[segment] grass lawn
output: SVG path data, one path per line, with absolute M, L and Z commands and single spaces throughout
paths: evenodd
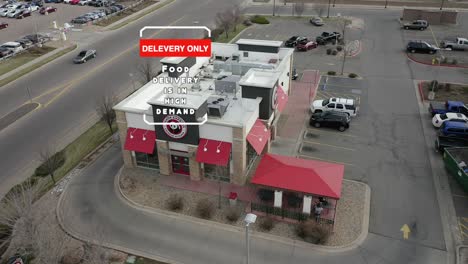
M 0 80 L 0 87 L 5 85 L 36 69 L 61 56 L 75 49 L 77 45 L 74 45 L 57 53 L 28 67 L 27 67 L 20 71 L 4 79 Z M 15 67 L 11 66 L 10 65 L 9 70 L 11 70 L 19 66 L 21 66 L 17 62 Z M 9 62 L 7 61 L 0 63 L 0 69 L 2 69 L 4 63 Z M 21 65 L 25 63 L 29 61 L 34 58 L 29 58 L 29 60 L 25 61 L 23 59 L 23 63 Z M 41 55 L 34 57 L 35 58 L 40 56 Z M 13 59 L 11 60 L 15 59 L 17 58 L 11 58 Z M 48 48 L 51 49 L 55 49 L 53 48 Z M 23 54 L 19 55 L 20 56 Z
M 435 94 L 434 101 L 443 101 L 452 100 L 457 101 L 468 102 L 468 84 L 466 85 L 454 84 L 450 84 L 449 88 L 446 87 L 445 84 L 439 84 L 439 88 L 435 89 Z M 428 101 L 428 94 L 432 88 L 430 82 L 424 82 L 422 86 L 422 91 L 424 95 L 424 99 Z
M 225 33 L 223 33 L 217 38 L 212 42 L 228 43 L 229 42 L 240 34 L 240 32 L 246 28 L 247 28 L 247 26 L 241 23 L 239 25 L 238 23 L 236 30 L 234 31 L 230 31 L 228 32 L 228 36 L 227 38 Z
M 140 257 L 138 257 L 135 262 L 135 264 L 168 264 L 166 263 L 165 263 L 157 261 L 144 258 Z
M 22 53 L 8 59 L 0 62 L 0 75 L 2 75 L 12 70 L 17 68 L 26 63 L 51 51 L 55 49 L 56 48 L 45 46 L 44 46 L 40 48 L 38 47 L 34 47 Z

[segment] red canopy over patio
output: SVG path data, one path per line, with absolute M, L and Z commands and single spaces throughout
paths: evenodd
M 265 154 L 262 158 L 256 171 L 250 183 L 266 186 L 283 189 L 337 199 L 341 198 L 341 190 L 344 171 L 344 165 L 312 160 L 302 159 L 291 157 L 272 154 Z

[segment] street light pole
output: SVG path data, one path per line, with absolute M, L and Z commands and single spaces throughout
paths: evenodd
M 276 0 L 274 0 L 273 3 L 273 16 L 275 16 Z
M 440 10 L 442 10 L 444 5 L 445 0 L 442 0 L 440 8 Z
M 249 264 L 250 256 L 250 248 L 249 231 L 249 225 L 255 223 L 257 217 L 258 216 L 252 213 L 248 213 L 250 214 L 247 214 L 244 220 L 246 229 L 246 264 Z
M 336 0 L 333 0 L 333 5 L 331 6 L 335 7 L 335 4 Z
M 386 0 L 385 3 L 385 8 L 387 8 L 388 2 L 388 0 Z
M 330 10 L 331 0 L 329 0 L 328 3 L 328 9 L 327 14 L 327 18 L 329 18 Z

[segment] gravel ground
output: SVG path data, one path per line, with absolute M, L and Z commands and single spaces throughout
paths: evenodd
M 204 199 L 209 199 L 213 204 L 216 209 L 212 221 L 243 227 L 242 216 L 234 223 L 229 223 L 226 219 L 226 213 L 229 209 L 229 204 L 227 198 L 222 198 L 221 210 L 217 209 L 218 201 L 218 197 L 206 194 L 177 189 L 158 184 L 158 177 L 167 177 L 158 175 L 155 171 L 143 169 L 123 169 L 120 182 L 123 191 L 130 200 L 142 205 L 167 210 L 167 206 L 166 202 L 170 195 L 177 194 L 184 198 L 184 207 L 179 213 L 197 217 L 195 208 L 198 201 Z M 365 193 L 365 189 L 364 185 L 350 181 L 343 181 L 342 199 L 338 202 L 335 227 L 334 231 L 325 245 L 332 246 L 341 246 L 352 242 L 358 237 L 361 231 L 363 216 Z M 291 238 L 291 239 L 302 240 L 295 233 L 296 224 L 281 222 L 276 222 L 274 228 L 267 233 L 274 235 Z M 238 203 L 236 209 L 240 212 L 246 212 L 246 203 Z M 258 225 L 254 225 L 252 229 L 255 231 L 261 231 Z

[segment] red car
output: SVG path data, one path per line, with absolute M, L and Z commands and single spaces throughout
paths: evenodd
M 24 18 L 25 17 L 31 16 L 31 11 L 25 10 L 15 15 L 15 18 L 20 19 Z
M 4 29 L 8 27 L 8 23 L 2 22 L 0 24 L 0 29 Z
M 299 51 L 306 51 L 308 50 L 317 48 L 318 45 L 317 42 L 313 41 L 310 41 L 304 44 L 305 43 L 302 43 L 297 45 L 296 48 Z
M 79 4 L 80 0 L 71 0 L 70 3 L 71 5 L 75 5 Z
M 45 14 L 55 12 L 57 11 L 57 8 L 49 6 L 45 7 L 42 7 L 39 12 L 41 13 L 39 14 Z

